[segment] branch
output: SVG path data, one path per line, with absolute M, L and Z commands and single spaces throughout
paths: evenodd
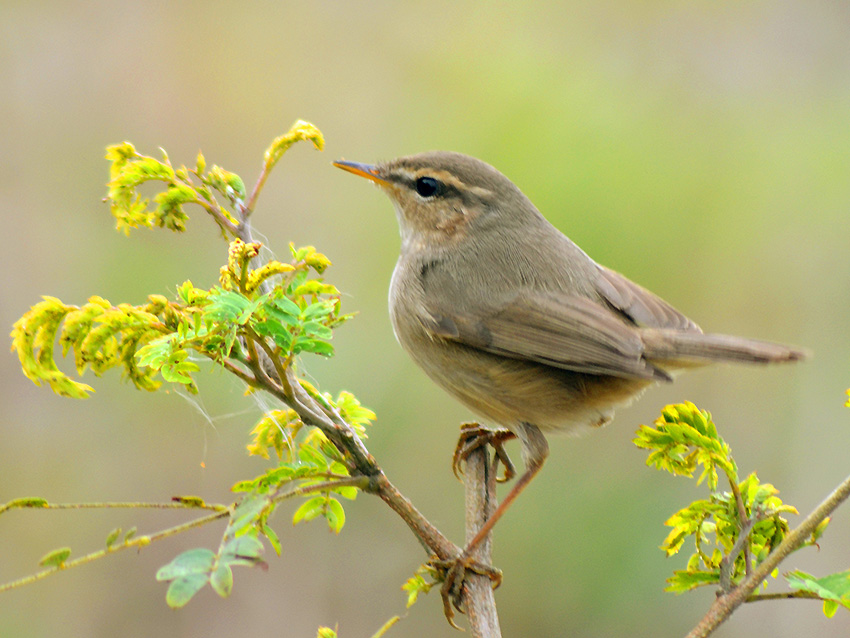
M 496 509 L 496 482 L 498 457 L 494 457 L 493 466 L 489 465 L 489 456 L 486 446 L 481 446 L 467 455 L 464 469 L 466 508 L 466 543 L 470 542 Z M 467 572 L 462 591 L 462 595 L 473 638 L 501 638 L 501 633 L 492 584 L 488 576 L 476 573 L 471 570 Z M 471 558 L 484 565 L 491 565 L 492 533 L 473 550 Z
M 800 525 L 788 534 L 779 546 L 737 587 L 727 593 L 721 593 L 717 598 L 701 621 L 687 634 L 687 638 L 703 638 L 711 634 L 735 609 L 748 600 L 759 586 L 779 564 L 783 560 L 791 553 L 805 544 L 819 524 L 850 496 L 850 475 L 800 524 Z

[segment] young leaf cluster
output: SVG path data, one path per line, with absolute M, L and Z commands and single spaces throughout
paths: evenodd
M 268 411 L 253 428 L 254 441 L 247 446 L 250 454 L 269 458 L 269 449 L 279 458 L 279 464 L 252 480 L 238 482 L 232 489 L 237 492 L 268 493 L 290 492 L 306 494 L 307 499 L 293 514 L 293 524 L 323 516 L 332 532 L 339 533 L 345 522 L 344 508 L 334 494 L 350 500 L 356 499 L 358 488 L 345 480 L 351 476 L 343 455 L 318 429 L 305 427 L 298 415 L 290 409 Z M 364 407 L 349 393 L 344 392 L 335 400 L 326 395 L 324 400 L 345 418 L 354 415 L 359 418 L 361 429 L 376 416 Z
M 668 580 L 668 591 L 679 593 L 704 585 L 719 585 L 724 592 L 737 585 L 777 547 L 789 533 L 789 525 L 783 514 L 798 514 L 794 507 L 783 503 L 773 485 L 761 482 L 754 472 L 741 481 L 730 447 L 719 434 L 710 414 L 690 402 L 665 407 L 653 426 L 642 425 L 636 433 L 635 445 L 649 451 L 647 464 L 675 475 L 691 477 L 701 468 L 697 484 L 705 481 L 709 489 L 709 497 L 694 502 L 672 515 L 665 524 L 672 529 L 660 547 L 668 556 L 678 553 L 688 539 L 692 539 L 694 551 L 690 556 L 685 570 L 676 570 Z M 825 519 L 816 529 L 805 546 L 815 544 L 826 528 L 829 519 Z M 792 579 L 789 574 L 788 581 L 794 588 L 803 589 L 813 581 L 799 577 Z M 722 476 L 729 485 L 729 491 L 720 491 L 718 485 Z
M 133 228 L 159 226 L 182 232 L 188 219 L 184 206 L 192 204 L 199 206 L 207 212 L 219 226 L 225 237 L 233 234 L 253 207 L 269 172 L 289 147 L 297 141 L 310 140 L 317 149 L 323 149 L 324 140 L 320 131 L 310 123 L 298 120 L 287 133 L 274 140 L 265 153 L 263 173 L 250 197 L 240 176 L 216 165 L 208 169 L 204 155 L 199 151 L 194 168 L 174 167 L 165 151 L 160 148 L 162 159 L 140 154 L 130 142 L 108 146 L 105 158 L 111 162 L 109 189 L 106 199 L 116 222 L 116 228 L 126 234 Z M 140 193 L 139 188 L 150 182 L 162 183 L 166 188 L 153 196 L 153 201 Z
M 232 567 L 263 565 L 261 557 L 263 550 L 260 534 L 266 535 L 279 554 L 279 541 L 265 522 L 273 508 L 269 495 L 255 494 L 243 498 L 232 510 L 220 546 L 216 552 L 206 548 L 194 548 L 181 553 L 168 564 L 159 569 L 156 576 L 157 580 L 169 582 L 166 597 L 167 604 L 173 608 L 183 607 L 208 583 L 220 597 L 226 597 L 231 593 L 233 585 Z
M 167 382 L 181 384 L 196 393 L 193 375 L 200 368 L 190 356 L 196 353 L 225 365 L 229 361 L 243 362 L 247 359 L 240 340 L 268 341 L 268 349 L 285 367 L 291 364 L 295 355 L 306 351 L 329 357 L 334 352 L 330 341 L 333 329 L 351 316 L 340 314 L 339 290 L 316 277 L 330 265 L 328 259 L 311 247 L 291 248 L 293 259 L 288 263 L 271 261 L 254 270 L 249 265 L 259 252 L 260 244 L 246 244 L 237 239 L 231 243 L 228 265 L 221 270 L 220 285 L 208 290 L 196 288 L 189 280 L 179 287 L 176 300 L 170 301 L 162 295 L 151 295 L 144 305 L 121 304 L 116 306 L 99 297 L 91 297 L 83 307 L 68 305 L 53 297 L 45 297 L 13 325 L 12 348 L 17 352 L 24 374 L 36 384 L 46 383 L 59 395 L 85 399 L 93 389 L 61 372 L 55 360 L 54 343 L 58 340 L 63 357 L 72 351 L 78 376 L 88 369 L 98 375 L 112 368 L 121 366 L 125 377 L 141 389 L 155 391 L 162 383 L 155 378 L 157 373 Z M 261 292 L 268 282 L 269 292 Z

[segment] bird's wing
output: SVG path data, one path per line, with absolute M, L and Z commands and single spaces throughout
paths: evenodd
M 637 329 L 627 324 L 608 308 L 587 298 L 547 293 L 524 293 L 505 304 L 481 315 L 455 310 L 429 310 L 423 322 L 432 337 L 449 340 L 508 358 L 531 361 L 571 371 L 620 377 L 671 380 L 665 372 L 654 367 L 643 358 L 644 347 Z
M 640 327 L 665 328 L 686 331 L 702 332 L 696 324 L 660 298 L 622 275 L 600 265 L 600 276 L 596 282 L 597 292 L 615 309 L 622 313 Z

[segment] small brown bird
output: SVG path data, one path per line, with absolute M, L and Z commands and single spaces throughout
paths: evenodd
M 391 318 L 398 341 L 429 377 L 481 417 L 510 431 L 522 444 L 525 472 L 465 551 L 462 560 L 483 539 L 504 511 L 541 468 L 549 452 L 544 432 L 576 432 L 609 423 L 616 407 L 627 404 L 654 383 L 671 381 L 675 373 L 688 368 L 723 361 L 757 363 L 791 362 L 807 356 L 801 349 L 738 337 L 703 333 L 696 324 L 655 295 L 617 273 L 598 264 L 546 220 L 519 188 L 489 164 L 455 152 L 426 152 L 373 166 L 340 160 L 334 165 L 375 182 L 394 202 L 401 233 L 401 253 L 392 277 L 389 300 Z

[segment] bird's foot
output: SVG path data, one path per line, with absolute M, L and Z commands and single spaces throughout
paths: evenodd
M 472 572 L 489 578 L 494 589 L 502 583 L 502 574 L 501 570 L 474 560 L 465 550 L 464 552 L 454 559 L 444 560 L 434 557 L 426 564 L 435 570 L 437 579 L 442 581 L 441 594 L 445 616 L 450 625 L 457 629 L 461 629 L 454 621 L 454 610 L 465 613 L 462 595 L 464 582 L 467 576 L 467 572 Z
M 461 433 L 453 455 L 452 468 L 456 477 L 460 479 L 463 473 L 462 464 L 472 452 L 483 446 L 491 445 L 499 462 L 504 466 L 504 474 L 496 480 L 500 482 L 507 482 L 516 475 L 516 470 L 504 447 L 504 443 L 517 437 L 514 433 L 506 429 L 492 430 L 484 427 L 475 422 L 461 424 Z

